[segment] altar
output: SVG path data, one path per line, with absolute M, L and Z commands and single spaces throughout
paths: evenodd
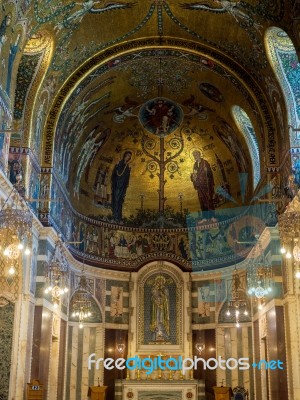
M 173 265 L 166 263 L 153 263 L 132 278 L 138 290 L 132 290 L 131 299 L 131 311 L 130 326 L 128 338 L 128 350 L 126 356 L 127 360 L 131 360 L 129 365 L 123 373 L 123 379 L 115 379 L 114 400 L 205 400 L 205 381 L 194 379 L 194 367 L 191 363 L 196 351 L 192 344 L 192 336 L 190 320 L 190 297 L 185 298 L 183 288 L 189 284 L 188 276 L 182 274 Z
M 205 400 L 205 383 L 201 380 L 196 380 L 181 380 L 177 381 L 171 380 L 116 380 L 115 385 L 115 400 L 126 400 L 130 399 L 139 400 L 183 400 L 187 399 L 198 400 Z

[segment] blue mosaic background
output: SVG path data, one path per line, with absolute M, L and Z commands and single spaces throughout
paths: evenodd
M 195 213 L 188 220 L 190 250 L 193 270 L 199 272 L 223 267 L 237 263 L 245 259 L 256 243 L 257 240 L 255 236 L 261 234 L 267 226 L 275 226 L 277 222 L 277 217 L 275 205 L 271 203 L 262 203 L 257 205 L 223 209 L 214 211 L 214 220 L 212 220 L 212 212 L 210 211 Z

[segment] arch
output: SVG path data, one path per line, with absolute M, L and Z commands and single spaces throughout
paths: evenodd
M 278 157 L 278 144 L 274 145 L 274 132 L 275 130 L 273 120 L 261 89 L 250 75 L 245 74 L 245 71 L 236 63 L 228 57 L 203 45 L 188 41 L 165 38 L 162 41 L 156 38 L 150 38 L 146 40 L 138 40 L 130 42 L 122 43 L 104 51 L 96 54 L 79 67 L 69 78 L 64 84 L 54 100 L 48 114 L 44 133 L 42 162 L 42 166 L 46 168 L 51 167 L 53 163 L 54 145 L 54 141 L 59 118 L 62 111 L 69 99 L 88 84 L 88 79 L 92 79 L 92 75 L 114 67 L 116 58 L 133 55 L 136 50 L 140 52 L 159 49 L 172 50 L 174 53 L 179 52 L 178 57 L 191 57 L 195 63 L 197 58 L 210 59 L 212 63 L 220 68 L 228 79 L 232 75 L 232 81 L 243 94 L 247 94 L 247 100 L 250 106 L 257 115 L 259 126 L 263 127 L 263 120 L 267 126 L 266 143 L 266 147 L 272 140 L 272 146 L 268 146 L 274 150 L 268 152 L 268 158 L 266 161 L 268 166 L 277 166 L 279 162 Z M 262 128 L 260 134 L 264 135 Z M 264 137 L 260 138 L 264 143 Z
M 170 274 L 176 283 L 177 286 L 183 283 L 182 276 L 182 272 L 175 264 L 165 261 L 151 261 L 153 262 L 149 262 L 143 266 L 140 270 L 138 274 L 138 283 L 139 287 L 145 284 L 146 280 L 154 273 L 161 271 L 165 271 Z
M 144 266 L 142 270 L 138 272 L 137 285 L 137 319 L 140 325 L 137 335 L 137 342 L 138 350 L 146 350 L 148 345 L 155 341 L 158 347 L 163 348 L 164 344 L 168 342 L 175 350 L 183 349 L 183 295 L 184 281 L 182 277 L 182 272 L 173 264 L 161 261 L 159 262 L 153 262 Z M 154 286 L 160 279 L 163 280 L 163 287 L 167 287 L 169 307 L 169 324 L 170 334 L 165 338 L 163 334 L 159 338 L 153 324 L 153 318 L 155 315 L 155 306 L 151 299 L 156 295 Z
M 33 121 L 37 120 L 37 111 L 40 107 L 39 100 L 39 89 L 49 67 L 54 47 L 54 40 L 51 34 L 47 31 L 41 31 L 31 37 L 26 44 L 22 56 L 18 69 L 16 85 L 16 90 L 14 112 L 14 119 L 19 124 L 23 123 L 23 134 L 22 141 L 24 146 L 30 146 L 34 136 L 36 127 L 33 126 Z M 34 151 L 38 156 L 39 152 Z
M 265 44 L 268 58 L 270 63 L 279 82 L 284 95 L 285 105 L 288 122 L 288 125 L 294 127 L 299 126 L 300 122 L 300 66 L 296 51 L 292 41 L 284 30 L 277 27 L 271 27 L 266 31 L 265 38 Z M 280 95 L 272 84 L 271 78 L 269 78 L 269 83 L 268 88 L 270 97 L 277 114 L 281 112 L 279 102 Z M 290 143 L 291 147 L 300 145 L 300 137 L 298 138 L 293 131 L 290 135 Z
M 260 174 L 260 155 L 257 138 L 255 133 L 254 128 L 248 115 L 242 108 L 238 106 L 234 106 L 232 109 L 232 113 L 237 125 L 242 133 L 248 146 L 251 158 L 253 175 L 253 188 L 255 189 L 260 180 L 261 175 Z

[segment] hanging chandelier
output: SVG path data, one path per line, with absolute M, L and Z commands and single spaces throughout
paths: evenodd
M 248 295 L 256 297 L 258 299 L 262 299 L 268 295 L 272 292 L 273 282 L 273 273 L 271 263 L 267 261 L 263 250 L 260 241 L 258 241 L 252 252 L 252 258 L 248 265 L 247 270 L 247 279 Z
M 195 345 L 195 347 L 199 355 L 200 357 L 205 348 L 205 344 L 204 343 L 200 343 L 198 341 Z
M 281 241 L 281 247 L 280 251 L 283 256 L 288 259 L 292 259 L 294 264 L 295 277 L 300 280 L 300 245 L 299 247 L 300 239 L 300 205 L 299 200 L 297 195 L 292 202 L 288 207 L 286 212 L 279 216 L 279 233 Z
M 70 311 L 73 318 L 78 318 L 79 324 L 79 328 L 83 328 L 83 321 L 92 316 L 92 296 L 88 282 L 86 277 L 83 272 L 80 278 L 78 285 L 72 297 L 70 305 Z
M 18 193 L 15 188 L 13 188 L 7 199 L 1 202 L 0 211 L 0 236 L 1 250 L 6 261 L 10 266 L 8 271 L 9 275 L 13 275 L 16 273 L 18 266 L 19 258 L 22 253 L 26 255 L 30 255 L 32 228 L 32 214 L 24 200 Z
M 117 353 L 121 355 L 124 354 L 126 346 L 124 343 L 117 343 L 116 348 Z
M 52 256 L 50 260 L 46 265 L 46 273 L 45 286 L 46 284 L 45 294 L 51 294 L 53 305 L 55 309 L 59 306 L 60 300 L 63 295 L 68 292 L 69 278 L 69 268 L 66 260 L 64 254 L 64 247 L 62 242 L 60 239 L 56 242 L 54 251 Z
M 236 267 L 235 268 L 232 277 L 232 282 L 231 301 L 228 302 L 227 307 L 226 316 L 229 318 L 233 318 L 235 322 L 236 327 L 239 328 L 241 320 L 247 318 L 249 314 L 247 307 L 247 303 L 239 274 Z

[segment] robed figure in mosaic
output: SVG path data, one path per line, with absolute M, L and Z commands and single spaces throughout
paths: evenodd
M 193 156 L 195 160 L 191 177 L 194 187 L 198 193 L 198 197 L 200 205 L 202 211 L 213 211 L 215 208 L 213 199 L 214 197 L 214 179 L 212 171 L 210 165 L 207 161 L 202 158 L 200 151 L 195 150 L 193 153 Z
M 115 166 L 112 173 L 111 180 L 112 197 L 111 204 L 113 220 L 117 222 L 122 219 L 122 210 L 130 177 L 130 170 L 129 161 L 131 160 L 132 152 L 126 151 L 123 156 L 122 160 L 117 164 Z
M 163 340 L 169 338 L 170 333 L 169 318 L 169 293 L 167 287 L 165 286 L 166 280 L 163 276 L 160 275 L 156 277 L 151 290 L 152 296 L 152 307 L 151 324 L 150 329 L 154 334 L 154 339 L 158 341 Z

